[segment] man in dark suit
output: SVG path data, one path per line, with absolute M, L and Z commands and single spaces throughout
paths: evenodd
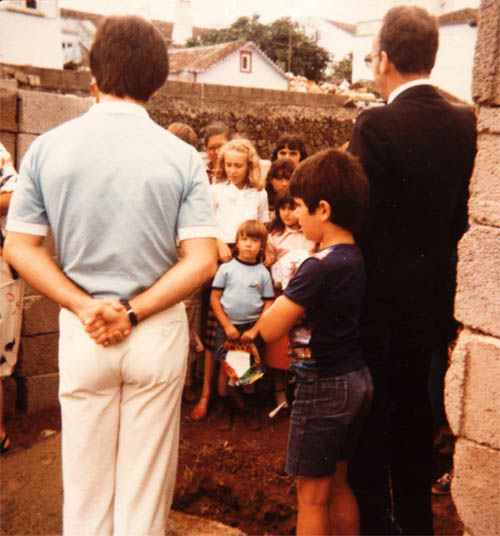
M 375 383 L 375 397 L 372 412 L 360 442 L 360 449 L 352 461 L 350 478 L 360 503 L 362 532 L 366 534 L 433 534 L 430 494 L 432 479 L 432 425 L 427 384 L 439 290 L 449 275 L 451 255 L 466 228 L 468 188 L 476 150 L 475 114 L 465 108 L 454 106 L 445 101 L 428 80 L 437 53 L 439 32 L 436 20 L 423 9 L 412 6 L 397 6 L 387 13 L 367 60 L 371 63 L 376 85 L 387 104 L 364 111 L 357 120 L 348 150 L 359 157 L 369 178 L 371 190 L 371 205 L 367 219 L 357 237 L 365 257 L 368 279 L 361 329 L 365 357 Z

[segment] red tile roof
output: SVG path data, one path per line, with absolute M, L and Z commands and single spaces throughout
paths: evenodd
M 284 76 L 284 72 L 251 41 L 241 40 L 238 40 L 229 42 L 212 45 L 194 47 L 174 48 L 169 48 L 169 67 L 170 73 L 178 73 L 184 70 L 195 72 L 203 72 L 233 53 L 242 48 L 248 47 L 260 54 L 265 61 Z

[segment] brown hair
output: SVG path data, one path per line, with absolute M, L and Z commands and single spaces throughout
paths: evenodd
M 240 152 L 246 155 L 248 168 L 247 171 L 247 182 L 250 187 L 254 187 L 258 190 L 262 190 L 264 186 L 261 175 L 260 163 L 258 155 L 254 146 L 249 140 L 242 138 L 238 138 L 230 141 L 223 145 L 219 151 L 215 175 L 218 182 L 228 181 L 225 169 L 224 160 L 226 152 L 231 151 L 235 151 Z
M 290 181 L 289 190 L 292 197 L 302 199 L 310 214 L 315 212 L 321 200 L 327 201 L 331 209 L 330 222 L 353 232 L 359 225 L 368 207 L 369 199 L 369 183 L 362 166 L 358 159 L 349 153 L 333 149 L 329 149 L 320 152 L 306 159 L 297 166 Z
M 287 158 L 280 158 L 272 163 L 267 175 L 266 180 L 266 189 L 268 196 L 268 201 L 270 208 L 274 207 L 276 196 L 272 183 L 272 179 L 286 178 L 290 178 L 295 168 L 293 161 Z
M 428 13 L 425 9 L 415 6 L 396 6 L 388 11 L 384 17 L 382 26 L 378 36 L 378 45 L 379 51 L 385 51 L 389 59 L 401 74 L 430 74 L 434 65 L 439 43 L 439 30 L 436 18 Z
M 237 243 L 239 239 L 243 236 L 247 237 L 256 238 L 261 241 L 261 253 L 265 252 L 267 245 L 268 232 L 264 224 L 256 220 L 245 220 L 237 229 L 235 242 Z
M 168 63 L 166 43 L 158 30 L 149 21 L 137 16 L 127 15 L 106 17 L 99 25 L 89 53 L 91 72 L 95 79 L 100 91 L 120 98 L 127 97 L 143 102 L 147 102 L 153 92 L 160 88 L 165 81 L 168 74 Z
M 169 125 L 168 130 L 170 132 L 182 140 L 196 148 L 197 148 L 198 144 L 198 140 L 197 136 L 195 132 L 189 125 L 179 122 L 175 122 Z
M 210 124 L 203 130 L 204 141 L 205 147 L 208 143 L 209 139 L 213 136 L 220 135 L 224 135 L 228 141 L 230 138 L 230 128 L 221 122 L 215 122 Z
M 271 161 L 273 162 L 278 159 L 278 153 L 281 149 L 286 148 L 290 150 L 294 150 L 299 151 L 300 155 L 300 161 L 304 160 L 308 156 L 305 144 L 301 136 L 296 134 L 283 134 L 279 139 L 272 153 L 271 157 Z
M 288 188 L 281 192 L 275 197 L 274 210 L 275 216 L 273 220 L 268 224 L 267 228 L 270 235 L 274 234 L 281 235 L 284 231 L 286 227 L 285 224 L 281 218 L 280 212 L 280 208 L 285 208 L 288 204 L 293 211 L 296 207 L 296 204 L 288 189 Z

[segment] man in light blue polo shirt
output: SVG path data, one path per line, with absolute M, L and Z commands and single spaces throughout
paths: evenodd
M 93 534 L 163 535 L 174 488 L 177 459 L 180 405 L 188 348 L 187 320 L 181 300 L 214 275 L 216 267 L 215 229 L 208 193 L 208 179 L 197 151 L 151 121 L 145 109 L 147 100 L 166 80 L 168 65 L 164 40 L 150 23 L 136 16 L 106 18 L 98 29 L 89 55 L 93 81 L 90 89 L 97 102 L 87 113 L 40 136 L 25 154 L 8 218 L 5 256 L 30 285 L 61 305 L 59 358 L 62 423 L 64 503 L 63 522 L 65 535 Z M 57 265 L 42 246 L 42 239 L 50 227 L 56 241 Z M 176 255 L 177 242 L 183 251 L 180 261 Z

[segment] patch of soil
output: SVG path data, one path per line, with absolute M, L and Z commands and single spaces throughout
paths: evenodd
M 261 391 L 258 397 L 258 407 L 262 422 L 262 429 L 258 431 L 249 430 L 242 416 L 237 413 L 233 429 L 228 432 L 221 432 L 217 429 L 216 410 L 212 408 L 206 420 L 201 422 L 192 422 L 189 416 L 193 406 L 183 404 L 178 474 L 173 508 L 182 512 L 215 520 L 238 528 L 245 533 L 255 535 L 273 534 L 278 535 L 295 534 L 296 514 L 296 499 L 293 479 L 285 474 L 284 468 L 288 430 L 288 418 L 269 419 L 267 415 L 273 405 L 272 396 L 269 392 Z M 43 431 L 49 429 L 60 430 L 60 412 L 54 410 L 32 415 L 26 415 L 20 412 L 6 418 L 6 425 L 14 448 L 29 446 L 38 439 Z M 459 536 L 463 531 L 463 526 L 458 518 L 450 495 L 433 496 L 435 535 Z M 449 468 L 451 460 L 449 455 L 436 457 L 436 476 Z

